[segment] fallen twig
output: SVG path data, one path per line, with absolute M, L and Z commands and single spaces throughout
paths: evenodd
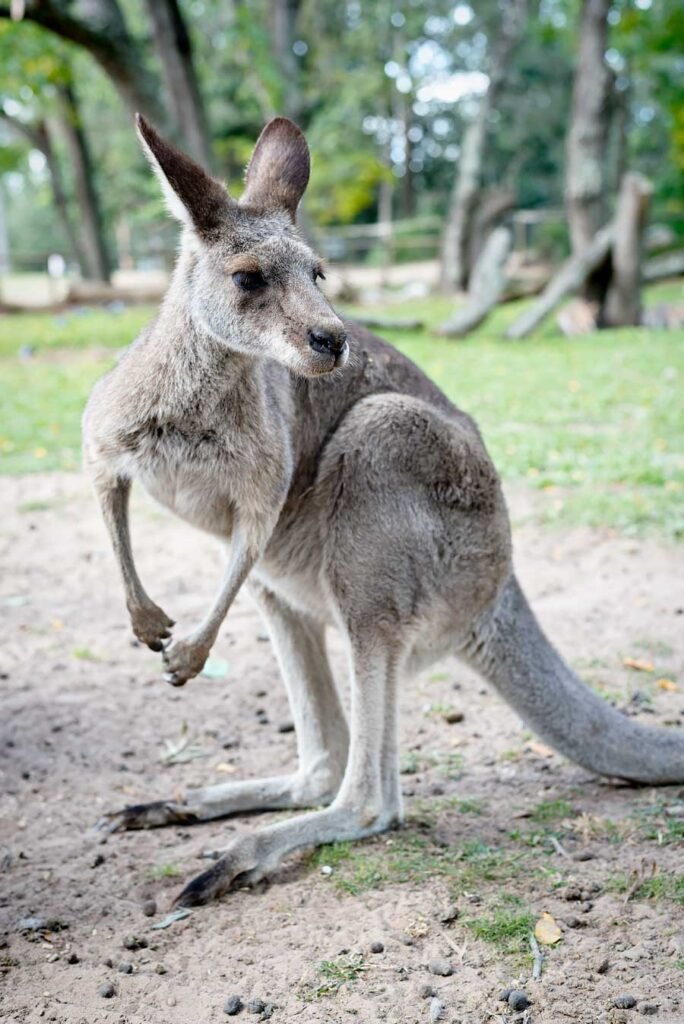
M 569 853 L 565 849 L 557 838 L 553 835 L 549 835 L 547 838 L 558 854 L 564 857 L 569 859 L 570 857 Z
M 533 933 L 530 933 L 530 947 L 534 958 L 532 975 L 532 979 L 536 981 L 541 978 L 544 958 L 544 955 Z

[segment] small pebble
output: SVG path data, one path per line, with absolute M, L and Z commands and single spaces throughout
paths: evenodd
M 145 938 L 133 935 L 129 935 L 124 938 L 123 943 L 124 948 L 131 950 L 136 950 L 148 947 L 148 943 Z
M 143 902 L 142 907 L 142 912 L 144 916 L 149 917 L 153 917 L 157 912 L 157 905 L 155 899 L 148 899 Z
M 382 942 L 376 941 L 371 944 L 370 948 L 370 952 L 375 954 L 379 954 L 384 952 L 384 946 Z
M 428 969 L 431 974 L 438 976 L 446 977 L 451 976 L 454 972 L 452 965 L 447 959 L 432 959 L 428 965 Z
M 254 1014 L 258 1014 L 262 1013 L 265 1009 L 266 1005 L 261 999 L 256 998 L 247 1003 L 247 1012 Z
M 430 1020 L 431 1024 L 440 1020 L 443 1018 L 445 1007 L 443 1003 L 437 998 L 433 997 L 430 1003 Z
M 176 1005 L 176 998 L 174 995 L 170 995 L 167 999 L 167 1006 L 172 1007 Z
M 117 971 L 124 974 L 129 974 L 133 973 L 133 966 L 130 962 L 126 962 L 122 961 L 117 966 Z
M 295 731 L 294 723 L 290 721 L 286 721 L 279 724 L 277 728 L 278 733 L 285 734 L 291 733 Z
M 450 904 L 443 908 L 438 917 L 439 921 L 442 923 L 447 924 L 452 922 L 458 918 L 460 913 L 459 908 L 454 904 Z
M 329 865 L 323 865 L 320 870 L 322 875 L 329 876 L 333 874 L 333 868 Z
M 103 854 L 97 853 L 91 862 L 90 867 L 94 869 L 100 866 L 105 862 L 105 858 Z
M 658 1005 L 654 1003 L 643 1001 L 638 1004 L 637 1008 L 639 1013 L 643 1015 L 653 1015 L 657 1014 L 658 1010 Z
M 432 998 L 436 996 L 436 991 L 431 984 L 427 984 L 422 985 L 419 993 L 421 998 L 425 999 Z
M 105 983 L 99 987 L 98 991 L 98 995 L 103 998 L 107 999 L 112 998 L 116 995 L 116 990 L 113 984 L 109 983 Z
M 236 1015 L 240 1013 L 244 1005 L 240 996 L 236 995 L 228 997 L 224 1005 L 224 1014 L 231 1016 Z
M 163 975 L 167 973 L 167 969 L 163 963 L 157 962 L 154 967 L 155 973 L 159 975 Z
M 603 957 L 597 964 L 595 968 L 596 972 L 602 975 L 607 973 L 610 967 L 610 963 L 607 957 Z
M 526 1010 L 531 1004 L 525 992 L 521 990 L 512 990 L 508 997 L 508 1004 L 510 1008 L 516 1012 L 520 1012 Z
M 79 963 L 79 957 L 75 952 L 71 952 L 67 958 L 67 964 L 75 964 Z
M 444 721 L 449 724 L 454 724 L 462 722 L 464 719 L 464 712 L 457 710 L 450 710 L 445 712 L 442 716 Z
M 584 923 L 581 919 L 574 915 L 567 915 L 562 919 L 568 928 L 574 929 L 582 927 Z
M 261 1013 L 261 1020 L 266 1020 L 270 1019 L 273 1015 L 275 1008 L 275 1004 L 267 1003 Z
M 499 996 L 499 1001 L 504 1002 L 508 1002 L 509 996 L 513 990 L 509 988 L 509 989 L 502 990 Z
M 633 1009 L 636 1005 L 636 999 L 631 995 L 625 994 L 620 996 L 619 996 L 613 1000 L 613 1007 L 620 1009 Z
M 572 855 L 572 859 L 577 862 L 585 862 L 594 859 L 595 856 L 593 852 L 589 850 L 579 850 Z
M 399 940 L 403 945 L 408 946 L 414 946 L 414 938 L 406 934 L 399 935 Z
M 114 966 L 112 958 L 108 957 L 103 960 L 103 965 L 106 967 L 111 968 Z

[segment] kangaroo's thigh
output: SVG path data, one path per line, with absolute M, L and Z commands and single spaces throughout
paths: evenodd
M 365 629 L 371 621 L 379 628 L 398 626 L 420 630 L 468 630 L 473 620 L 493 599 L 510 572 L 510 540 L 508 523 L 498 476 L 476 431 L 413 397 L 389 394 L 364 399 L 348 414 L 325 449 L 315 492 L 324 518 L 324 574 L 348 627 L 357 622 Z

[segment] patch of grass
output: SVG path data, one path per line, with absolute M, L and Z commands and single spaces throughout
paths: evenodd
M 147 878 L 154 880 L 158 880 L 170 878 L 177 878 L 181 876 L 182 872 L 180 867 L 173 863 L 166 863 L 159 865 L 154 865 L 147 870 Z
M 529 950 L 529 936 L 534 927 L 534 917 L 528 909 L 517 909 L 514 901 L 509 908 L 498 908 L 492 915 L 464 920 L 464 923 L 477 938 L 494 946 L 501 954 L 509 956 L 520 956 Z
M 658 801 L 655 805 L 644 810 L 638 818 L 642 833 L 645 839 L 656 842 L 660 846 L 664 846 L 684 842 L 684 817 L 681 803 L 669 806 L 662 801 Z M 672 810 L 678 813 L 667 813 Z
M 35 500 L 22 503 L 17 507 L 17 511 L 21 514 L 26 514 L 43 511 L 47 511 L 53 507 L 53 502 L 42 500 Z
M 310 863 L 318 867 L 327 866 L 335 867 L 350 857 L 352 852 L 352 846 L 350 842 L 338 842 L 319 847 L 312 851 L 310 858 Z M 278 820 L 283 820 L 280 814 Z
M 561 799 L 541 801 L 536 807 L 531 814 L 531 820 L 541 823 L 553 822 L 567 818 L 573 817 L 575 813 L 571 805 L 568 801 Z
M 73 651 L 73 657 L 79 660 L 84 661 L 97 662 L 101 660 L 100 656 L 87 647 L 76 647 Z
M 508 879 L 515 876 L 520 857 L 489 846 L 478 840 L 471 840 L 457 847 L 436 846 L 428 838 L 406 828 L 383 842 L 374 841 L 354 845 L 336 844 L 332 847 L 323 847 L 312 856 L 311 862 L 317 865 L 334 864 L 330 857 L 336 858 L 334 883 L 337 889 L 351 895 L 358 895 L 369 890 L 382 888 L 386 884 L 422 884 L 438 877 L 444 878 L 460 891 L 474 891 L 485 882 Z
M 322 960 L 317 969 L 325 981 L 321 984 L 304 996 L 309 1000 L 336 996 L 342 987 L 354 984 L 368 968 L 361 954 L 342 955 L 334 960 Z
M 421 764 L 421 759 L 419 754 L 414 751 L 409 751 L 401 755 L 400 762 L 400 774 L 415 774 L 420 770 Z
M 659 872 L 643 879 L 638 886 L 632 893 L 630 898 L 640 900 L 668 900 L 684 906 L 684 873 L 668 872 Z M 608 879 L 606 883 L 606 890 L 624 894 L 630 890 L 635 880 L 632 875 L 618 874 Z
M 144 305 L 127 307 L 116 312 L 98 307 L 73 309 L 58 313 L 42 312 L 25 313 L 0 316 L 0 357 L 12 357 L 17 355 L 22 348 L 29 348 L 35 352 L 43 352 L 57 349 L 120 348 L 131 343 L 155 314 L 154 307 Z
M 0 359 L 0 377 L 3 382 L 3 398 L 0 404 L 0 472 L 16 474 L 52 470 L 78 470 L 81 464 L 81 417 L 87 398 L 94 383 L 112 364 L 111 356 L 86 352 L 74 352 L 68 362 L 54 362 L 50 359 L 37 357 L 28 361 Z

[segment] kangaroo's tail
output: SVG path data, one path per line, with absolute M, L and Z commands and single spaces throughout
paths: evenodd
M 543 633 L 530 608 L 516 578 L 511 575 L 495 604 L 481 620 L 470 642 L 459 654 L 497 688 L 503 697 L 538 734 L 558 751 L 582 766 L 597 773 L 649 784 L 684 782 L 684 730 L 655 728 L 642 725 L 623 715 L 591 691 L 568 667 Z

